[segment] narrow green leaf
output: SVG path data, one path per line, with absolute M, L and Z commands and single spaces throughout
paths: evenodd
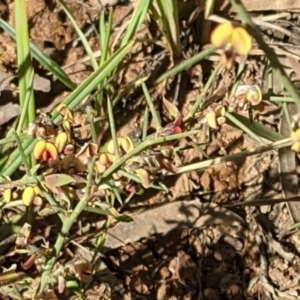
M 180 38 L 179 20 L 178 13 L 177 1 L 169 0 L 158 0 L 154 2 L 153 7 L 154 9 L 156 2 L 158 7 L 157 9 L 157 13 L 161 18 L 163 28 L 162 29 L 166 36 L 169 46 L 171 50 L 175 55 L 175 57 L 181 57 L 182 51 L 181 43 Z
M 92 50 L 84 34 L 78 26 L 76 22 L 71 13 L 70 13 L 63 0 L 57 0 L 58 2 L 61 6 L 68 18 L 72 24 L 78 35 L 83 45 L 86 52 L 90 59 L 92 65 L 95 71 L 98 67 L 98 65 L 96 59 Z
M 70 94 L 66 98 L 63 102 L 65 104 L 72 110 L 82 102 L 85 98 L 87 96 L 95 89 L 96 89 L 100 82 L 101 82 L 114 70 L 131 48 L 135 42 L 132 41 L 127 45 L 117 51 L 100 67 L 95 71 L 87 78 Z M 56 124 L 62 117 L 57 113 L 53 113 L 53 117 L 52 119 Z
M 184 70 L 189 68 L 193 65 L 212 54 L 216 49 L 214 47 L 210 47 L 206 49 L 188 59 L 183 61 L 176 65 L 174 67 L 163 74 L 158 78 L 155 80 L 155 84 L 158 84 L 167 79 L 173 76 L 174 76 Z
M 30 76 L 33 76 L 33 69 L 31 63 L 31 56 L 29 42 L 28 28 L 27 21 L 25 4 L 25 0 L 15 0 L 15 20 L 16 32 L 17 54 L 18 71 L 19 83 L 19 99 L 20 105 L 22 109 L 28 112 L 25 117 L 23 127 L 27 128 L 29 123 L 35 119 L 35 103 L 33 89 L 33 83 Z M 24 106 L 27 95 L 29 93 L 28 107 Z
M 243 123 L 245 127 L 249 128 L 253 133 L 259 137 L 266 139 L 273 142 L 278 141 L 284 139 L 284 137 L 278 133 L 257 122 L 254 121 L 252 122 L 247 118 L 236 113 L 231 113 L 231 115 L 235 117 L 238 120 Z M 233 125 L 234 125 L 231 121 L 230 123 Z
M 129 25 L 123 38 L 120 47 L 122 47 L 128 43 L 134 36 L 140 26 L 144 20 L 149 6 L 151 1 L 149 0 L 139 0 L 135 2 L 135 8 L 133 12 L 132 16 L 130 20 Z

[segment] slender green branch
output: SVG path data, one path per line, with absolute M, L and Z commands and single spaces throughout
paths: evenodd
M 160 120 L 156 111 L 152 100 L 150 96 L 149 92 L 145 83 L 143 82 L 141 83 L 142 87 L 146 100 L 147 103 L 153 118 L 155 124 L 156 130 L 157 131 L 159 131 L 161 128 Z
M 116 158 L 119 159 L 120 157 L 119 144 L 118 146 L 117 134 L 115 124 L 115 120 L 114 120 L 112 104 L 112 103 L 108 96 L 107 101 L 107 109 L 108 113 L 109 125 L 113 141 L 115 153 L 116 154 Z
M 251 137 L 260 143 L 263 143 L 262 139 L 257 135 L 248 127 L 241 121 L 228 112 L 226 112 L 225 115 L 226 118 L 233 123 L 239 128 L 249 135 Z
M 90 124 L 92 139 L 93 143 L 97 143 L 97 135 L 94 121 L 94 117 L 90 106 L 88 105 L 85 110 L 87 114 L 88 119 Z
M 169 136 L 160 137 L 155 139 L 149 139 L 141 143 L 132 150 L 118 160 L 105 171 L 100 181 L 104 181 L 108 177 L 114 173 L 116 171 L 129 159 L 134 156 L 138 154 L 149 147 L 152 146 L 164 143 L 165 142 L 187 137 L 192 136 L 198 134 L 199 130 L 193 130 L 195 131 L 191 131 L 173 135 Z
M 166 175 L 171 176 L 193 171 L 196 171 L 215 165 L 231 161 L 235 161 L 240 159 L 243 158 L 257 154 L 263 153 L 269 151 L 276 150 L 284 148 L 289 147 L 293 144 L 293 141 L 289 138 L 287 138 L 270 144 L 259 146 L 257 148 L 250 150 L 244 151 L 234 154 L 207 160 L 200 162 L 180 167 L 177 172 L 176 174 L 171 173 L 167 173 Z
M 96 157 L 93 157 L 91 164 L 89 166 L 89 172 L 88 174 L 87 185 L 85 189 L 85 194 L 83 198 L 79 201 L 71 215 L 67 218 L 63 224 L 61 231 L 58 237 L 54 246 L 54 254 L 52 258 L 47 261 L 45 268 L 41 276 L 40 284 L 36 292 L 40 295 L 44 290 L 49 281 L 49 276 L 59 254 L 62 249 L 65 239 L 73 225 L 87 205 L 87 200 L 89 195 L 93 180 L 94 168 Z
M 173 68 L 163 74 L 158 78 L 155 80 L 154 85 L 158 84 L 171 77 L 174 76 L 184 70 L 190 68 L 190 67 L 203 59 L 204 59 L 215 52 L 216 48 L 212 47 L 210 47 L 206 49 L 197 54 L 190 58 L 181 62 L 173 67 Z

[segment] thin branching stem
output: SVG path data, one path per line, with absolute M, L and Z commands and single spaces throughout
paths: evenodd
M 73 225 L 79 217 L 80 215 L 85 209 L 87 205 L 87 201 L 93 181 L 94 172 L 94 168 L 96 157 L 94 157 L 88 167 L 89 171 L 88 173 L 87 184 L 85 190 L 85 194 L 83 198 L 79 201 L 72 213 L 64 222 L 60 233 L 58 236 L 54 246 L 53 255 L 47 262 L 44 270 L 41 276 L 41 280 L 37 292 L 40 295 L 44 290 L 49 281 L 49 276 L 59 254 L 62 249 L 66 237 L 69 233 Z

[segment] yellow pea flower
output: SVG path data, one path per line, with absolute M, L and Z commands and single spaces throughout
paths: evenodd
M 245 56 L 250 52 L 252 45 L 251 37 L 246 30 L 246 29 L 240 26 L 234 26 L 230 23 L 224 23 L 217 26 L 213 31 L 211 35 L 211 43 L 217 48 L 221 48 L 223 51 L 221 55 L 221 62 L 227 69 L 231 69 L 236 55 Z
M 44 161 L 55 160 L 58 158 L 58 153 L 57 149 L 54 144 L 42 140 L 37 142 L 33 150 L 33 155 L 35 159 Z

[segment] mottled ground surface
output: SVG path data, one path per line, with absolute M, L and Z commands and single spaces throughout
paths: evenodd
M 248 200 L 264 198 L 282 198 L 281 180 L 279 172 L 280 157 L 275 150 L 233 161 L 210 166 L 204 169 L 165 178 L 164 182 L 170 190 L 169 194 L 149 190 L 141 196 L 136 196 L 123 212 L 141 214 L 134 226 L 139 229 L 137 234 L 132 234 L 137 230 L 130 230 L 124 233 L 127 245 L 114 249 L 108 249 L 103 253 L 101 266 L 96 272 L 91 283 L 83 288 L 84 299 L 201 299 L 205 300 L 282 299 L 299 299 L 300 240 L 298 231 L 285 232 L 293 221 L 285 204 L 266 205 L 258 207 L 224 207 L 221 211 L 218 205 L 228 205 Z M 55 1 L 31 0 L 26 2 L 31 41 L 63 67 L 74 83 L 78 84 L 91 73 L 92 69 L 72 26 Z M 225 124 L 211 132 L 202 121 L 206 112 L 216 105 L 213 103 L 197 115 L 193 125 L 195 129 L 202 129 L 195 142 L 204 143 L 203 151 L 211 158 L 232 154 L 257 147 L 258 143 L 239 130 Z M 150 89 L 151 97 L 160 101 L 163 93 L 168 99 L 175 98 L 182 113 L 186 115 L 212 70 L 216 57 L 212 57 L 191 67 L 182 73 L 178 90 L 174 93 L 175 79 L 163 85 Z M 141 42 L 132 51 L 128 59 L 129 63 L 118 80 L 120 86 L 124 86 L 134 78 L 146 70 L 150 73 L 149 82 L 174 64 L 164 52 L 152 46 L 143 47 Z M 180 23 L 187 57 L 198 51 L 208 40 L 212 22 L 204 20 L 202 11 L 195 17 L 196 8 L 202 1 L 180 1 Z M 102 7 L 96 0 L 82 1 L 67 0 L 66 4 L 79 25 L 87 34 L 89 42 L 97 57 L 99 48 L 99 37 L 97 33 L 97 21 Z M 287 12 L 279 21 L 275 18 L 263 21 L 274 26 L 262 26 L 262 30 L 268 40 L 272 43 L 297 49 L 300 14 Z M 47 113 L 70 92 L 35 63 L 35 69 L 42 79 L 36 81 L 36 98 L 39 109 Z M 199 212 L 209 217 L 194 227 L 174 229 L 166 220 L 179 214 L 183 215 L 189 212 L 170 205 L 159 218 L 156 210 L 152 209 L 156 204 L 193 199 L 199 197 Z M 135 90 L 116 111 L 119 134 L 127 134 L 141 124 L 143 109 L 140 92 Z M 16 75 L 16 44 L 1 30 L 0 35 L 1 79 Z M 118 42 L 120 32 L 129 21 L 134 3 L 123 1 L 114 6 L 112 45 Z M 259 52 L 250 56 L 246 74 L 242 80 L 247 83 L 262 79 L 263 60 Z M 13 79 L 1 86 L 1 104 L 15 102 L 17 95 L 17 81 Z M 258 117 L 260 121 L 275 130 L 279 131 L 280 107 L 276 107 L 265 115 Z M 225 92 L 219 104 L 226 100 L 229 88 L 235 80 L 233 72 L 224 72 L 219 75 L 216 86 L 224 88 Z M 194 149 L 190 149 L 177 159 L 176 164 L 185 165 L 207 159 Z M 0 16 L 12 25 L 14 18 L 14 1 L 5 0 L 0 2 Z M 143 25 L 135 38 L 162 38 L 155 30 Z M 277 14 L 259 7 L 260 12 L 253 13 L 253 17 L 259 18 Z M 283 91 L 282 83 L 273 81 L 278 94 Z M 292 72 L 288 61 L 287 69 L 296 82 L 299 78 Z M 216 10 L 217 15 L 228 17 L 228 12 Z M 195 19 L 190 23 L 186 23 L 193 13 Z M 93 222 L 97 225 L 97 220 L 83 220 L 83 223 Z M 206 211 L 202 204 L 212 205 Z M 67 299 L 72 296 L 65 294 L 60 299 Z M 156 227 L 160 227 L 159 234 L 155 234 Z M 295 175 L 298 184 L 298 166 Z M 285 63 L 287 59 L 284 54 L 281 58 Z M 298 63 L 299 56 L 292 54 Z M 72 299 L 81 299 L 73 294 Z

